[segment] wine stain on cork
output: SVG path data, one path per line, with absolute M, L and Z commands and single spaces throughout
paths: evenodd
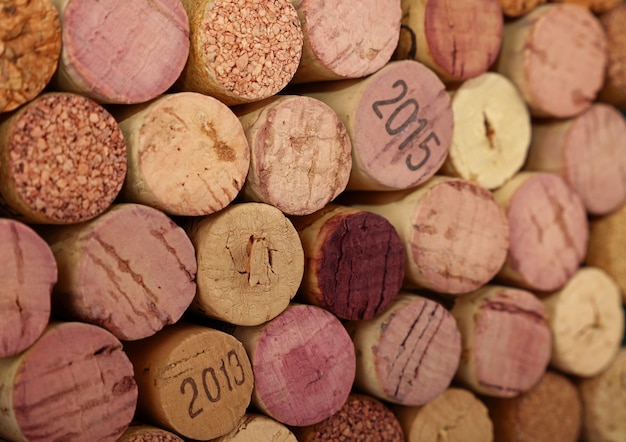
M 206 119 L 202 119 L 201 130 L 211 139 L 215 141 L 212 147 L 214 149 L 219 160 L 225 162 L 233 162 L 236 160 L 237 156 L 232 148 L 226 143 L 220 139 L 219 134 L 212 123 Z

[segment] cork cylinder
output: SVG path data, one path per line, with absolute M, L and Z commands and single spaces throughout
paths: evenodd
M 303 36 L 298 16 L 290 0 L 253 0 L 242 2 L 235 0 L 181 0 L 189 17 L 190 33 L 189 57 L 182 73 L 176 84 L 177 89 L 198 92 L 215 97 L 226 104 L 231 105 L 258 101 L 275 95 L 290 82 L 297 69 L 302 54 Z
M 423 63 L 435 72 L 446 83 L 458 82 L 475 77 L 487 71 L 498 56 L 502 40 L 503 20 L 502 10 L 498 0 L 465 0 L 461 2 L 450 2 L 446 0 L 402 0 L 402 28 L 398 45 L 393 57 L 395 59 L 412 59 Z
M 365 77 L 379 70 L 389 61 L 398 43 L 401 21 L 401 0 L 362 0 L 357 7 L 348 2 L 326 2 L 322 0 L 292 0 L 300 21 L 304 39 L 302 56 L 297 70 L 292 81 L 294 83 L 344 79 Z
M 534 122 L 532 130 L 532 140 L 524 170 L 550 172 L 559 175 L 581 198 L 587 212 L 592 215 L 603 215 L 614 211 L 626 201 L 626 159 L 623 153 L 626 149 L 626 121 L 621 113 L 611 105 L 595 103 L 578 116 L 563 120 L 554 120 L 547 122 Z
M 175 433 L 185 438 L 206 441 L 222 436 L 233 430 L 244 415 L 249 404 L 254 381 L 249 359 L 242 344 L 231 335 L 208 327 L 179 322 L 146 339 L 126 343 L 126 351 L 132 363 L 138 387 L 137 416 L 143 421 Z
M 488 284 L 476 291 L 456 299 L 451 312 L 457 322 L 461 334 L 463 355 L 455 379 L 475 393 L 490 396 L 508 398 L 514 397 L 532 388 L 540 379 L 546 371 L 551 355 L 551 334 L 545 309 L 540 300 L 532 293 L 524 290 Z
M 308 303 L 327 309 L 341 319 L 352 320 L 369 319 L 384 311 L 400 291 L 404 277 L 404 267 L 405 255 L 403 243 L 395 229 L 384 217 L 370 212 L 329 203 L 325 208 L 310 215 L 292 219 L 301 240 L 305 257 L 304 274 L 297 300 Z
M 517 88 L 505 76 L 490 72 L 465 81 L 456 89 L 450 92 L 454 121 L 454 132 L 448 157 L 439 173 L 460 178 L 474 182 L 488 189 L 493 189 L 500 186 L 518 172 L 524 165 L 531 139 L 531 123 L 529 111 Z
M 394 406 L 392 409 L 403 429 L 406 442 L 415 442 L 441 440 L 448 442 L 459 442 L 472 441 L 493 442 L 493 425 L 486 406 L 469 390 L 456 387 L 450 387 L 434 399 L 422 406 Z
M 182 439 L 173 433 L 148 424 L 138 423 L 132 423 L 120 437 L 116 442 L 184 442 Z
M 353 392 L 349 396 L 339 411 L 332 416 L 315 425 L 293 428 L 299 442 L 345 442 L 363 440 L 376 440 L 388 442 L 404 442 L 405 438 L 400 424 L 394 414 L 386 404 L 369 395 Z
M 93 218 L 106 210 L 113 202 L 122 187 L 126 171 L 126 148 L 123 136 L 116 121 L 107 110 L 88 98 L 76 94 L 49 92 L 41 95 L 17 110 L 7 119 L 0 124 L 0 212 L 29 223 L 60 224 L 78 223 Z
M 345 326 L 353 341 L 357 356 L 357 367 L 354 388 L 387 402 L 409 406 L 424 405 L 442 393 L 450 384 L 458 367 L 461 354 L 461 337 L 454 319 L 442 305 L 418 295 L 402 292 L 386 311 L 369 320 L 347 322 Z
M 550 2 L 557 3 L 569 3 L 579 5 L 590 9 L 593 13 L 598 14 L 606 13 L 619 6 L 623 3 L 623 0 L 550 0 Z
M 61 51 L 61 24 L 56 10 L 50 0 L 37 0 L 33 1 L 15 0 L 5 0 L 0 15 L 2 26 L 0 30 L 0 113 L 11 111 L 33 99 L 43 90 L 50 81 L 57 67 Z
M 544 172 L 521 172 L 494 192 L 494 196 L 506 212 L 510 231 L 510 243 L 506 261 L 496 277 L 500 280 L 515 286 L 541 292 L 557 291 L 572 277 L 584 259 L 587 249 L 589 234 L 587 216 L 581 198 L 558 175 Z
M 234 336 L 243 342 L 250 359 L 254 376 L 254 388 L 251 402 L 255 409 L 288 426 L 304 426 L 316 424 L 331 416 L 341 409 L 351 391 L 355 374 L 355 349 L 340 320 L 327 311 L 315 306 L 292 303 L 287 309 L 275 318 L 263 324 L 252 327 L 235 327 Z
M 295 295 L 302 280 L 304 265 L 304 253 L 297 231 L 289 220 L 277 208 L 261 203 L 232 204 L 215 214 L 193 220 L 184 226 L 195 249 L 198 269 L 196 278 L 197 290 L 189 309 L 204 316 L 237 325 L 248 326 L 258 325 L 274 318 L 285 310 Z
M 598 96 L 598 100 L 604 102 L 615 105 L 621 109 L 626 109 L 626 30 L 623 25 L 626 20 L 626 4 L 620 0 L 614 2 L 617 6 L 599 17 L 601 25 L 605 33 L 607 40 L 607 64 L 603 86 Z
M 16 442 L 60 440 L 69 442 L 91 440 L 114 442 L 120 437 L 132 420 L 137 402 L 137 386 L 134 379 L 132 366 L 119 341 L 104 329 L 88 324 L 73 322 L 52 322 L 38 340 L 26 351 L 16 356 L 0 359 L 0 407 L 5 411 L 0 414 L 0 437 Z
M 509 237 L 508 223 L 504 212 L 487 189 L 465 180 L 439 176 L 435 176 L 425 184 L 415 189 L 392 192 L 364 192 L 346 196 L 346 204 L 381 215 L 391 222 L 402 239 L 405 247 L 405 287 L 416 287 L 427 288 L 440 293 L 459 295 L 477 289 L 493 278 L 501 268 L 507 256 Z
M 562 289 L 542 299 L 548 316 L 548 321 L 552 334 L 551 366 L 561 372 L 580 377 L 589 377 L 597 375 L 607 367 L 619 351 L 624 331 L 624 313 L 622 309 L 621 293 L 616 283 L 602 270 L 592 267 L 581 267 Z
M 526 442 L 577 442 L 581 433 L 582 421 L 582 404 L 580 396 L 574 383 L 562 374 L 552 371 L 547 371 L 536 385 L 527 391 L 514 398 L 502 398 L 488 397 L 483 399 L 489 410 L 493 424 L 495 441 Z
M 519 17 L 524 15 L 528 13 L 540 5 L 545 3 L 549 0 L 500 0 L 500 4 L 502 8 L 503 13 L 506 17 L 513 18 Z
M 328 82 L 304 88 L 301 93 L 325 102 L 335 111 L 347 129 L 352 145 L 352 167 L 347 188 L 351 190 L 402 190 L 422 184 L 435 174 L 443 163 L 449 151 L 453 129 L 453 116 L 449 97 L 445 91 L 445 86 L 433 72 L 421 63 L 407 60 L 391 62 L 375 73 L 363 79 Z
M 247 442 L 255 440 L 264 440 L 274 442 L 298 442 L 295 436 L 288 427 L 265 415 L 253 412 L 247 412 L 240 420 L 236 428 L 227 434 L 211 441 L 212 442 Z
M 565 4 L 546 4 L 538 7 L 528 14 L 505 25 L 502 40 L 501 52 L 494 66 L 494 70 L 506 76 L 518 87 L 528 106 L 532 115 L 538 117 L 568 118 L 576 115 L 587 109 L 595 100 L 603 83 L 607 59 L 606 49 L 607 39 L 598 19 L 588 10 L 577 5 Z
M 214 98 L 193 92 L 183 92 L 163 95 L 145 105 L 129 106 L 115 115 L 127 144 L 128 168 L 124 185 L 121 191 L 121 197 L 124 201 L 145 204 L 172 215 L 187 216 L 203 216 L 218 211 L 234 200 L 244 183 L 249 168 L 250 158 L 249 146 L 239 120 L 228 107 Z M 164 165 L 168 166 L 164 174 Z
M 0 280 L 4 281 L 0 295 L 0 358 L 16 355 L 31 346 L 44 330 L 49 321 L 51 305 L 51 295 L 53 287 L 57 280 L 57 264 L 48 244 L 30 227 L 18 221 L 0 217 L 0 244 L 4 245 L 0 251 Z
M 103 327 L 122 340 L 140 339 L 154 334 L 166 325 L 177 322 L 192 300 L 195 292 L 196 262 L 193 245 L 183 230 L 176 225 L 163 213 L 150 207 L 136 204 L 116 204 L 100 216 L 87 222 L 66 226 L 54 226 L 39 231 L 51 247 L 58 264 L 59 277 L 53 293 L 53 312 L 60 317 L 88 322 Z
M 349 178 L 352 161 L 350 139 L 343 124 L 332 109 L 321 101 L 308 97 L 292 95 L 281 95 L 244 107 L 239 107 L 236 112 L 244 129 L 250 148 L 250 168 L 240 196 L 242 200 L 262 202 L 275 206 L 288 215 L 306 215 L 322 208 L 345 189 Z

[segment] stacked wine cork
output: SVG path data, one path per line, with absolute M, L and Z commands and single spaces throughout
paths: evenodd
M 626 441 L 626 351 L 624 343 L 626 280 L 626 3 L 621 0 L 367 0 L 354 4 L 310 0 L 5 0 L 0 9 L 0 226 L 3 288 L 0 298 L 0 441 L 221 441 Z

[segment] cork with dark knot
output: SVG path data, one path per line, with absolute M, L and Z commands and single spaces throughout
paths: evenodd
M 126 168 L 126 148 L 123 136 L 116 121 L 102 106 L 83 96 L 67 93 L 52 92 L 43 94 L 19 109 L 8 119 L 0 125 L 0 179 L 2 186 L 0 198 L 3 212 L 32 223 L 59 224 L 77 223 L 93 218 L 108 208 L 119 193 L 125 178 Z

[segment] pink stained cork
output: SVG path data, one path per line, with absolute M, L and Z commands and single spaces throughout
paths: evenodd
M 506 24 L 504 28 L 501 53 L 495 66 L 495 70 L 511 79 L 523 95 L 533 116 L 540 117 L 569 118 L 583 112 L 592 104 L 603 84 L 605 68 L 607 63 L 607 39 L 598 19 L 588 10 L 577 5 L 563 4 L 550 4 L 540 6 L 520 19 Z
M 20 222 L 8 219 L 0 219 L 0 244 L 3 244 L 0 255 L 0 280 L 4 282 L 0 295 L 0 357 L 12 356 L 26 350 L 42 333 L 49 321 L 52 289 L 57 280 L 57 264 L 47 243 L 28 226 Z
M 132 1 L 118 0 L 52 0 L 59 12 L 63 33 L 63 47 L 58 69 L 54 81 L 58 89 L 83 94 L 100 102 L 127 104 L 145 102 L 166 91 L 176 80 L 184 67 L 189 51 L 189 25 L 186 13 L 180 0 L 136 0 Z
M 318 307 L 293 303 L 280 315 L 267 323 L 253 327 L 237 327 L 233 335 L 241 340 L 246 348 L 252 364 L 255 385 L 252 395 L 252 405 L 283 424 L 294 426 L 307 426 L 320 422 L 338 412 L 349 396 L 355 376 L 355 351 L 351 340 L 341 323 L 334 315 Z
M 494 196 L 506 211 L 509 223 L 510 237 L 509 251 L 505 264 L 497 276 L 501 280 L 519 287 L 539 291 L 553 291 L 562 287 L 576 271 L 586 255 L 589 234 L 587 216 L 580 197 L 557 175 L 548 173 L 530 172 L 522 172 L 495 192 Z
M 137 386 L 133 377 L 133 368 L 120 343 L 115 337 L 102 328 L 87 324 L 73 322 L 57 323 L 48 326 L 41 337 L 27 350 L 18 356 L 3 359 L 0 363 L 0 407 L 7 412 L 0 414 L 0 436 L 12 441 L 90 441 L 115 442 L 123 433 L 133 418 L 137 399 Z
M 367 0 L 359 2 L 358 8 L 349 2 L 327 2 L 319 0 L 293 0 L 294 5 L 301 23 L 304 41 L 302 58 L 292 82 L 306 82 L 364 77 L 377 71 L 389 61 L 398 43 L 401 21 L 401 0 Z
M 88 222 L 67 226 L 55 226 L 41 231 L 55 255 L 59 268 L 59 278 L 54 290 L 53 309 L 62 317 L 73 318 L 98 325 L 108 330 L 121 340 L 135 340 L 152 335 L 165 326 L 178 321 L 193 299 L 196 289 L 195 276 L 197 267 L 193 245 L 184 231 L 162 212 L 146 206 L 135 204 L 117 204 L 103 214 Z
M 525 170 L 557 173 L 579 194 L 588 213 L 595 215 L 605 215 L 617 209 L 626 201 L 626 137 L 626 121 L 620 112 L 612 106 L 600 103 L 593 103 L 590 108 L 572 119 L 539 123 L 533 124 L 532 139 L 525 166 Z
M 607 38 L 607 54 L 608 58 L 603 87 L 598 97 L 600 101 L 613 104 L 622 109 L 626 109 L 626 28 L 623 26 L 626 21 L 626 3 L 621 2 L 618 6 L 600 16 L 600 22 Z
M 462 338 L 463 355 L 455 378 L 468 388 L 477 393 L 497 397 L 514 397 L 532 388 L 546 371 L 550 359 L 551 345 L 551 334 L 543 304 L 533 293 L 524 290 L 494 285 L 486 285 L 480 289 L 457 299 L 451 312 L 457 322 Z

